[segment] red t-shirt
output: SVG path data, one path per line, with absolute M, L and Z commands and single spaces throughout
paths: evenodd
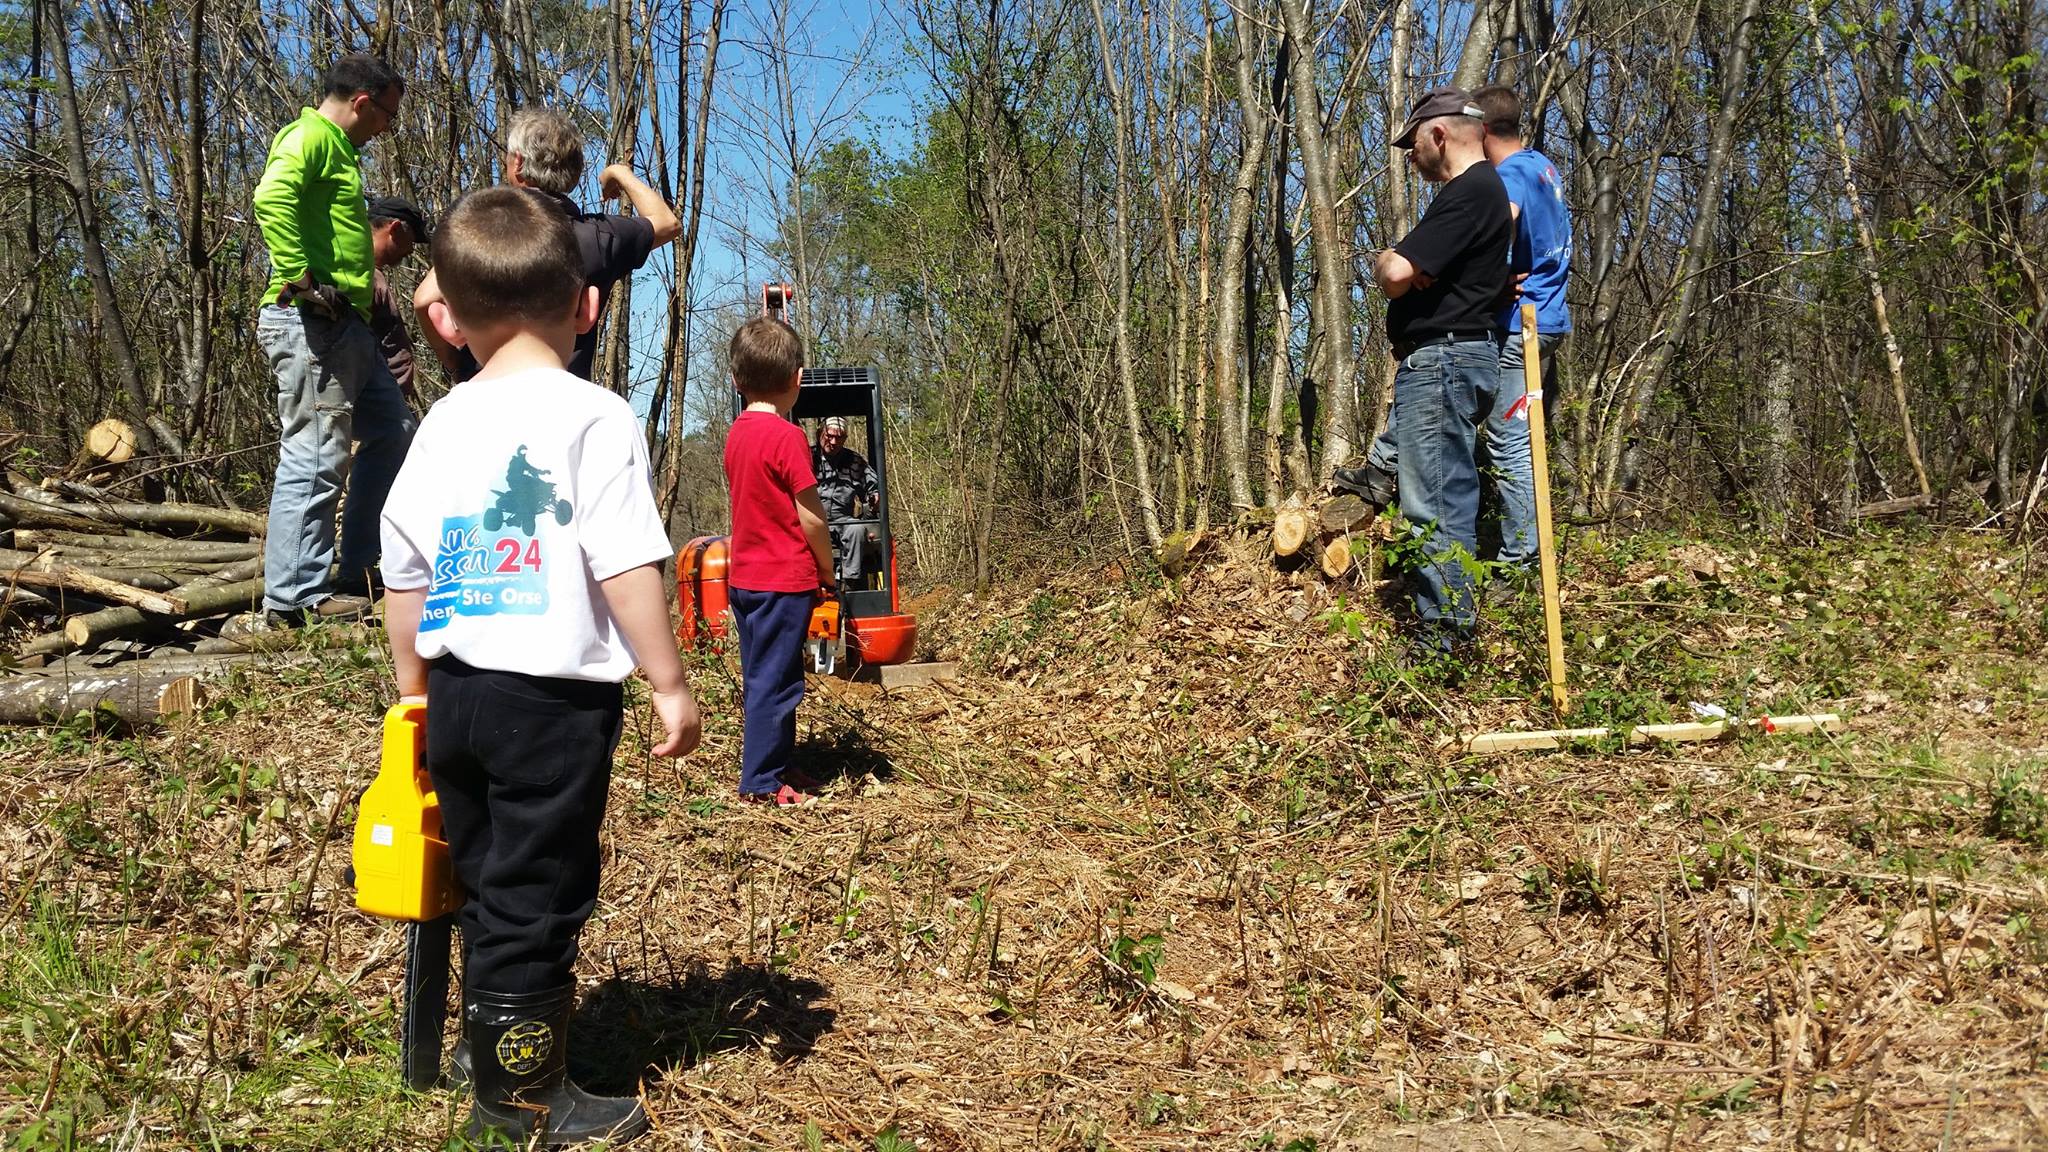
M 773 412 L 745 411 L 732 425 L 725 445 L 724 466 L 732 508 L 728 583 L 735 588 L 767 592 L 809 592 L 819 588 L 822 579 L 798 517 L 794 495 L 816 486 L 807 440 L 799 427 Z

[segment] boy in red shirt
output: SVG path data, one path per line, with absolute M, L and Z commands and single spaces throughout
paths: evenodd
M 787 418 L 797 399 L 805 353 L 801 338 L 783 322 L 764 316 L 747 321 L 733 335 L 729 355 L 736 387 L 748 403 L 729 431 L 723 462 L 733 511 L 729 550 L 729 599 L 740 640 L 744 715 L 740 793 L 743 801 L 789 805 L 810 802 L 809 782 L 791 777 L 788 762 L 795 743 L 795 716 L 804 691 L 803 646 L 819 591 L 837 591 L 825 516 L 811 466 L 809 445 L 801 429 Z

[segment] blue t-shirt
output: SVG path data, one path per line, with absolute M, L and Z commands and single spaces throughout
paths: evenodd
M 1510 259 L 1512 270 L 1530 272 L 1522 287 L 1522 300 L 1536 304 L 1538 331 L 1547 335 L 1572 331 L 1565 293 L 1572 251 L 1571 226 L 1560 177 L 1549 160 L 1534 150 L 1525 149 L 1508 156 L 1495 167 L 1519 213 Z M 1519 300 L 1500 319 L 1508 332 L 1521 331 Z

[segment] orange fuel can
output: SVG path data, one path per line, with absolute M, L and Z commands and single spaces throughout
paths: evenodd
M 404 921 L 432 920 L 460 908 L 464 898 L 454 878 L 451 858 L 443 834 L 438 798 L 423 764 L 425 704 L 400 703 L 387 710 L 383 725 L 380 770 L 360 801 L 352 851 L 358 909 L 373 915 Z

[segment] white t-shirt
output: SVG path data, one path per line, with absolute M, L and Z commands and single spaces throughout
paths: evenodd
M 427 660 L 450 654 L 474 667 L 580 680 L 619 682 L 629 675 L 637 662 L 610 614 L 598 583 L 636 567 L 665 560 L 672 550 L 652 493 L 641 425 L 625 400 L 564 370 L 534 370 L 503 378 L 467 380 L 435 404 L 419 427 L 381 515 L 382 573 L 386 587 L 401 590 L 429 589 L 415 648 Z

